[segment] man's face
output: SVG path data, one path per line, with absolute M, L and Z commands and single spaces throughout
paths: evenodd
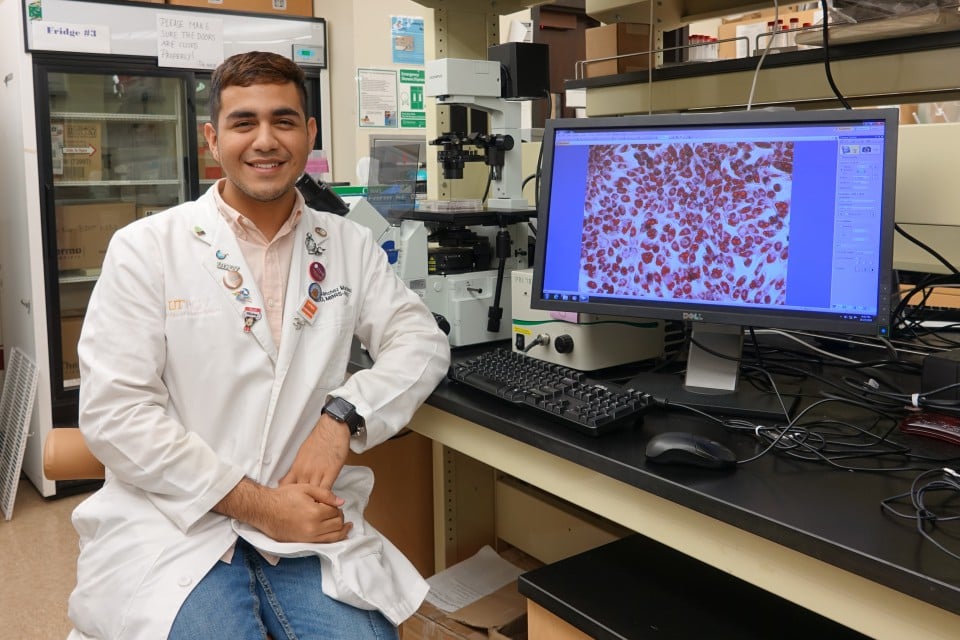
M 219 161 L 227 179 L 222 196 L 227 203 L 242 212 L 246 207 L 272 203 L 292 194 L 292 188 L 304 170 L 308 154 L 312 150 L 316 134 L 316 123 L 313 117 L 307 119 L 302 110 L 299 92 L 293 83 L 280 84 L 256 84 L 248 87 L 230 86 L 221 91 L 221 108 L 216 128 L 210 123 L 205 125 L 204 134 L 215 158 Z

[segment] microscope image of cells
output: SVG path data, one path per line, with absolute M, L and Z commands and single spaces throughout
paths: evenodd
M 784 305 L 789 239 L 788 235 L 794 146 L 792 141 L 758 141 L 749 143 L 671 143 L 598 145 L 591 147 L 586 189 L 580 272 L 581 288 L 604 294 L 673 299 L 773 305 Z

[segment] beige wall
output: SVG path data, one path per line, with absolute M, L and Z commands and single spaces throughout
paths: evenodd
M 360 68 L 393 69 L 412 65 L 393 65 L 390 47 L 390 17 L 397 15 L 423 17 L 425 24 L 425 60 L 436 58 L 433 38 L 434 24 L 434 11 L 410 0 L 315 0 L 315 14 L 327 20 L 331 93 L 332 140 L 330 145 L 334 181 L 356 182 L 355 168 L 358 160 L 368 154 L 368 134 L 380 132 L 430 135 L 429 130 L 358 127 L 357 87 L 356 70 Z M 498 18 L 501 37 L 506 39 L 512 19 L 530 20 L 530 10 L 525 10 Z M 529 127 L 529 103 L 524 103 L 524 126 Z
M 356 182 L 355 168 L 358 159 L 367 155 L 368 134 L 380 132 L 389 132 L 409 134 L 426 133 L 426 130 L 404 130 L 397 128 L 358 127 L 356 72 L 358 68 L 395 69 L 412 65 L 393 65 L 390 47 L 390 17 L 397 15 L 423 17 L 425 24 L 426 59 L 432 58 L 433 10 L 408 0 L 315 0 L 315 13 L 327 21 L 332 112 L 332 164 L 334 181 Z

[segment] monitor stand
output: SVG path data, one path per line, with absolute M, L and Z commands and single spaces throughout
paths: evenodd
M 781 396 L 759 390 L 739 378 L 739 367 L 742 354 L 743 332 L 741 326 L 703 323 L 693 323 L 685 378 L 681 380 L 680 376 L 661 373 L 641 373 L 633 377 L 625 386 L 643 391 L 674 404 L 690 406 L 708 413 L 730 414 L 768 420 L 785 421 L 796 401 L 794 384 L 788 387 L 778 385 Z

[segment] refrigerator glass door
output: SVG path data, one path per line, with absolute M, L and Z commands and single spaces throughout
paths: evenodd
M 48 270 L 52 270 L 55 257 L 58 296 L 48 296 L 50 318 L 59 318 L 59 332 L 51 321 L 51 349 L 59 345 L 60 353 L 51 353 L 54 396 L 78 387 L 80 379 L 76 346 L 87 303 L 99 273 L 108 242 L 115 231 L 138 218 L 149 216 L 190 198 L 189 178 L 186 174 L 187 153 L 185 80 L 178 76 L 105 74 L 47 71 L 47 83 L 51 172 L 50 181 L 55 232 L 48 235 Z

